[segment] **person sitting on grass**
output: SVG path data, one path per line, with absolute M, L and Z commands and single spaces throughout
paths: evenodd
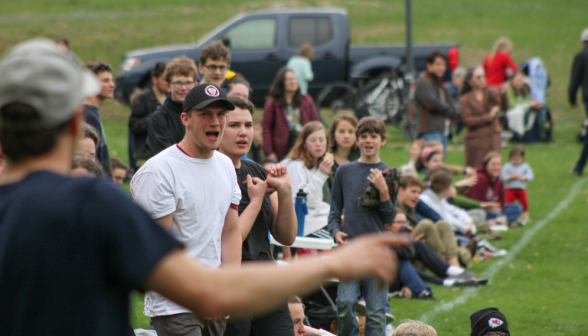
M 395 215 L 395 208 L 391 202 L 389 188 L 383 173 L 390 168 L 380 160 L 380 150 L 386 143 L 386 128 L 383 122 L 372 117 L 365 117 L 360 120 L 356 130 L 357 144 L 361 153 L 360 158 L 356 161 L 341 165 L 336 172 L 332 190 L 328 229 L 337 243 L 342 246 L 366 234 L 376 232 L 386 232 L 385 223 L 391 223 Z M 385 327 L 387 292 L 375 279 L 350 282 L 340 281 L 337 299 L 338 321 L 338 336 L 358 335 L 358 327 L 355 312 L 359 297 L 363 295 L 366 299 L 366 324 L 365 331 L 366 335 L 383 335 Z M 364 202 L 358 196 L 366 193 L 368 187 L 377 189 L 379 198 L 376 202 Z M 342 218 L 344 212 L 345 220 L 344 226 Z
M 289 247 L 295 241 L 297 230 L 297 222 L 293 204 L 291 200 L 291 190 L 290 179 L 286 168 L 278 164 L 270 165 L 267 170 L 255 162 L 241 159 L 247 153 L 253 141 L 254 131 L 252 117 L 254 109 L 253 104 L 240 98 L 227 98 L 236 108 L 227 113 L 226 127 L 222 138 L 219 151 L 230 158 L 235 168 L 242 197 L 239 206 L 239 225 L 243 241 L 242 254 L 242 262 L 257 261 L 273 261 L 268 235 L 268 230 L 278 242 Z M 281 334 L 288 334 L 291 329 L 291 323 L 287 305 L 284 304 L 271 312 L 258 318 L 232 318 L 228 320 L 225 336 L 238 335 L 258 335 L 257 330 L 269 330 Z
M 415 237 L 410 247 L 411 251 L 407 254 L 408 258 L 413 264 L 416 272 L 420 277 L 422 281 L 433 283 L 445 286 L 474 286 L 487 284 L 488 278 L 482 277 L 466 271 L 458 265 L 450 265 L 426 243 L 424 237 Z M 399 234 L 412 232 L 406 215 L 401 208 L 397 207 L 397 213 L 394 222 L 386 225 L 388 231 L 394 234 Z M 431 271 L 436 275 L 432 276 L 425 272 L 426 268 Z M 399 271 L 402 273 L 402 264 Z M 399 252 L 399 258 L 403 258 Z
M 413 239 L 425 241 L 428 245 L 446 261 L 451 265 L 458 266 L 459 264 L 457 257 L 458 253 L 458 249 L 455 241 L 455 237 L 452 226 L 439 215 L 438 213 L 423 202 L 420 202 L 419 195 L 422 190 L 422 186 L 420 182 L 416 177 L 410 176 L 404 176 L 400 179 L 396 206 L 402 210 L 407 218 L 411 228 Z
M 304 126 L 295 144 L 287 158 L 281 163 L 287 167 L 292 183 L 292 194 L 293 202 L 295 202 L 298 191 L 303 190 L 307 195 L 307 203 L 308 213 L 305 218 L 304 231 L 304 236 L 309 236 L 319 238 L 331 238 L 326 228 L 330 209 L 329 204 L 323 201 L 323 187 L 330 174 L 333 163 L 331 159 L 325 157 L 328 143 L 324 127 L 321 122 L 310 122 Z
M 496 206 L 487 211 L 487 220 L 494 220 L 500 224 L 506 216 L 506 222 L 512 226 L 518 224 L 517 220 L 522 212 L 522 207 L 518 204 L 505 204 L 505 194 L 504 184 L 500 176 L 502 168 L 502 158 L 499 152 L 490 152 L 484 158 L 483 165 L 478 168 L 478 179 L 477 183 L 466 191 L 465 195 L 473 199 L 483 202 L 494 202 Z
M 98 133 L 96 129 L 92 126 L 85 122 L 83 122 L 82 125 L 83 132 L 81 137 L 77 144 L 76 149 L 76 153 L 83 153 L 88 155 L 92 157 L 96 157 L 96 152 L 98 145 L 100 142 L 100 138 Z
M 330 152 L 325 155 L 333 160 L 333 165 L 331 169 L 331 173 L 325 184 L 323 195 L 325 202 L 330 203 L 331 199 L 331 195 L 330 192 L 332 187 L 334 176 L 339 166 L 345 163 L 357 160 L 360 155 L 356 142 L 356 136 L 355 134 L 358 122 L 356 117 L 347 113 L 338 113 L 334 118 L 329 129 L 328 139 L 330 147 Z

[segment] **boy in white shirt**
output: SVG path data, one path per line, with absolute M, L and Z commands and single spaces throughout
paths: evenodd
M 228 157 L 217 151 L 225 127 L 227 110 L 234 110 L 233 104 L 227 100 L 225 92 L 213 84 L 201 84 L 190 90 L 183 104 L 182 122 L 186 128 L 185 138 L 179 143 L 171 146 L 152 158 L 136 173 L 131 182 L 131 189 L 134 199 L 155 219 L 177 239 L 184 244 L 189 255 L 207 268 L 215 269 L 221 266 L 239 265 L 241 260 L 242 241 L 238 223 L 238 206 L 241 198 L 241 194 L 232 162 Z M 226 323 L 224 318 L 215 321 L 195 317 L 190 311 L 155 292 L 148 292 L 145 297 L 145 314 L 151 317 L 158 335 L 223 335 Z

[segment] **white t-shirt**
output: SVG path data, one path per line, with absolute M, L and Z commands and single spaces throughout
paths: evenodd
M 173 145 L 147 161 L 134 176 L 131 182 L 131 191 L 134 199 L 152 218 L 157 219 L 173 213 L 173 220 L 171 234 L 186 246 L 187 253 L 205 267 L 215 269 L 221 265 L 221 237 L 226 215 L 230 207 L 240 204 L 241 194 L 232 160 L 216 150 L 210 159 L 196 159 L 187 155 L 177 145 Z M 176 304 L 155 292 L 148 292 L 145 297 L 145 314 L 151 317 L 190 312 L 189 310 Z
M 296 196 L 300 188 L 307 193 L 307 202 L 308 214 L 305 216 L 304 231 L 305 236 L 325 227 L 328 223 L 328 217 L 330 210 L 330 205 L 323 201 L 323 187 L 329 176 L 318 170 L 318 166 L 312 169 L 308 169 L 302 160 L 285 159 L 281 163 L 286 166 L 291 180 L 293 202 L 296 203 Z

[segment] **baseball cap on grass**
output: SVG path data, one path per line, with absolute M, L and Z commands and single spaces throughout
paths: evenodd
M 59 125 L 70 119 L 74 111 L 86 98 L 97 95 L 101 89 L 101 85 L 95 75 L 83 66 L 81 61 L 72 53 L 59 47 L 53 41 L 42 38 L 36 38 L 19 44 L 8 51 L 0 62 L 0 108 L 9 104 L 18 103 L 30 106 L 39 114 L 39 128 L 51 128 Z M 7 124 L 2 127 L 12 127 Z
M 183 106 L 183 112 L 186 112 L 192 109 L 200 110 L 211 104 L 215 102 L 222 102 L 227 110 L 234 110 L 235 108 L 233 104 L 227 98 L 225 91 L 220 88 L 216 85 L 207 83 L 208 84 L 200 84 L 192 88 L 187 95 L 184 101 Z
M 583 30 L 581 34 L 581 41 L 584 42 L 588 42 L 588 28 L 587 28 Z
M 470 316 L 471 324 L 471 336 L 481 336 L 488 332 L 500 332 L 509 333 L 508 324 L 506 318 L 498 309 L 493 307 L 489 307 L 475 312 Z

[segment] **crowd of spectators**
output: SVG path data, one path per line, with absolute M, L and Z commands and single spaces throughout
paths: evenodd
M 500 38 L 481 66 L 454 70 L 451 84 L 440 80 L 447 69 L 446 55 L 434 49 L 426 58 L 426 69 L 416 82 L 414 100 L 415 140 L 410 147 L 410 161 L 397 169 L 384 164 L 379 153 L 387 142 L 385 123 L 372 117 L 357 118 L 344 112 L 335 116 L 328 128 L 320 122 L 314 99 L 306 92 L 312 77 L 313 48 L 306 44 L 276 75 L 263 110 L 263 118 L 254 117 L 255 107 L 249 100 L 253 88 L 244 76 L 230 71 L 230 50 L 218 41 L 204 48 L 198 63 L 181 56 L 168 63 L 156 63 L 151 73 L 152 88 L 133 96 L 129 128 L 129 167 L 120 158 L 110 157 L 100 111 L 105 100 L 113 97 L 112 67 L 104 62 L 86 65 L 100 83 L 99 89 L 83 101 L 81 130 L 77 131 L 70 175 L 76 177 L 105 177 L 119 187 L 130 180 L 132 198 L 183 246 L 188 255 L 209 269 L 232 268 L 253 262 L 272 262 L 279 257 L 271 248 L 268 233 L 285 247 L 294 244 L 298 225 L 304 223 L 303 237 L 332 240 L 342 247 L 366 234 L 383 232 L 407 237 L 409 243 L 394 246 L 398 259 L 398 278 L 383 288 L 380 277 L 341 276 L 336 299 L 337 327 L 331 331 L 342 336 L 357 335 L 360 329 L 356 315 L 357 306 L 364 305 L 365 335 L 384 335 L 386 324 L 393 320 L 389 298 L 436 300 L 431 284 L 446 286 L 485 286 L 489 279 L 466 271 L 475 261 L 505 255 L 508 251 L 495 248 L 488 240 L 501 238 L 499 232 L 528 223 L 530 217 L 526 183 L 535 178 L 521 146 L 511 148 L 508 163 L 502 165 L 502 114 L 515 104 L 527 103 L 534 111 L 544 106 L 530 98 L 527 80 L 510 57 L 512 43 Z M 257 317 L 203 318 L 192 314 L 190 302 L 181 300 L 164 286 L 163 293 L 151 290 L 145 296 L 145 312 L 159 335 L 263 335 L 269 330 L 285 335 L 323 335 L 331 333 L 304 325 L 304 304 L 296 296 Z M 465 127 L 464 167 L 444 164 L 450 135 L 456 134 Z M 397 326 L 394 335 L 406 335 L 417 329 L 420 335 L 437 335 L 433 328 L 417 321 L 408 321 Z M 299 191 L 305 192 L 307 213 L 302 222 L 293 208 Z M 472 314 L 472 329 L 480 328 L 479 318 L 496 318 L 498 311 L 480 311 Z M 283 259 L 291 255 L 290 249 L 284 249 Z M 508 328 L 503 314 L 499 325 Z M 59 41 L 64 49 L 68 44 L 67 40 Z

